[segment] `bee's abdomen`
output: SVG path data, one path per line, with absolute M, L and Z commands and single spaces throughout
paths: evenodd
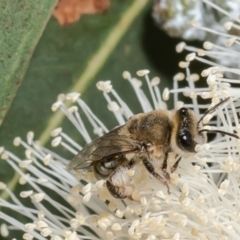
M 96 178 L 101 179 L 106 179 L 119 165 L 122 161 L 122 160 L 118 158 L 117 160 L 116 158 L 111 160 L 105 161 L 100 161 L 96 163 L 93 167 L 94 175 L 95 173 Z

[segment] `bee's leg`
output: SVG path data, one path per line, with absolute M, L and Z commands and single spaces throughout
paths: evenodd
M 168 164 L 167 166 L 168 162 L 167 163 L 168 158 L 168 152 L 167 152 L 164 157 L 162 168 L 163 173 L 165 178 L 168 180 L 170 179 L 169 173 L 167 171 Z
M 167 187 L 168 193 L 169 195 L 170 193 L 168 182 L 166 179 L 161 176 L 156 172 L 154 167 L 151 162 L 150 163 L 147 159 L 143 159 L 142 161 L 144 165 L 149 172 L 151 174 L 164 185 Z
M 127 171 L 133 167 L 136 163 L 137 161 L 132 160 L 126 165 L 121 165 L 118 167 L 116 169 L 109 177 L 106 181 L 106 185 L 110 193 L 116 198 L 123 199 L 127 197 L 131 198 L 132 194 L 134 190 L 134 186 L 126 185 L 127 180 L 128 176 L 127 175 Z
M 172 173 L 176 170 L 181 159 L 180 155 L 178 159 L 171 168 L 171 173 Z

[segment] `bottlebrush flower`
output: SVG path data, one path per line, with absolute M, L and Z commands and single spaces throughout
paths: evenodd
M 18 183 L 26 184 L 25 191 L 20 192 L 20 197 L 15 195 L 4 183 L 0 183 L 0 188 L 8 194 L 11 200 L 0 199 L 1 212 L 0 217 L 5 223 L 1 225 L 1 236 L 7 236 L 10 232 L 17 237 L 23 235 L 23 239 L 46 239 L 57 240 L 64 239 L 68 240 L 87 239 L 171 239 L 178 240 L 182 239 L 203 240 L 207 239 L 216 240 L 239 239 L 240 233 L 240 197 L 239 178 L 240 160 L 239 155 L 240 141 L 234 137 L 218 134 L 206 144 L 197 146 L 197 153 L 193 156 L 181 160 L 179 167 L 171 176 L 170 189 L 171 193 L 167 194 L 167 188 L 150 176 L 141 163 L 128 171 L 129 183 L 134 184 L 136 188 L 135 202 L 128 199 L 120 200 L 112 197 L 105 186 L 105 181 L 96 179 L 91 171 L 83 170 L 75 174 L 66 170 L 67 160 L 55 152 L 40 146 L 34 139 L 34 133 L 28 132 L 26 142 L 18 137 L 14 141 L 14 146 L 22 145 L 25 149 L 26 160 L 21 159 L 6 149 L 1 148 L 1 158 L 6 161 L 21 177 Z M 192 108 L 196 115 L 200 115 L 207 109 L 217 104 L 223 99 L 230 98 L 226 103 L 222 105 L 213 113 L 205 117 L 203 121 L 208 129 L 216 129 L 238 134 L 240 130 L 239 117 L 240 97 L 238 85 L 240 72 L 239 68 L 232 68 L 201 57 L 212 55 L 226 60 L 231 56 L 236 62 L 239 54 L 230 48 L 239 42 L 236 36 L 227 47 L 220 46 L 207 42 L 205 50 L 196 49 L 183 43 L 177 46 L 177 51 L 187 50 L 192 51 L 179 66 L 185 71 L 175 75 L 173 81 L 173 89 L 159 90 L 160 78 L 151 78 L 148 70 L 137 71 L 138 78 L 132 77 L 129 72 L 124 72 L 123 76 L 133 88 L 142 108 L 142 112 L 146 112 L 156 109 L 167 109 L 169 97 L 174 99 L 174 108 L 186 107 Z M 79 133 L 86 143 L 91 142 L 90 132 L 93 131 L 98 137 L 109 131 L 102 121 L 94 114 L 78 93 L 71 93 L 66 95 L 60 95 L 59 99 L 51 106 L 53 111 L 61 110 Z M 123 125 L 134 113 L 114 89 L 110 81 L 97 83 L 98 88 L 106 99 L 108 108 L 116 118 L 116 125 Z M 61 128 L 52 131 L 53 140 L 51 144 L 55 147 L 61 144 L 73 157 L 82 147 Z M 204 87 L 199 87 L 198 81 L 201 76 L 190 72 L 189 66 L 193 60 L 203 61 L 210 66 L 203 70 L 201 75 L 207 79 Z M 149 100 L 141 87 L 142 83 L 141 78 L 146 81 L 151 97 Z M 33 204 L 24 205 L 29 198 Z M 18 220 L 19 215 L 23 216 L 26 221 Z M 87 129 L 85 119 L 92 127 Z M 69 102 L 75 104 L 69 107 Z

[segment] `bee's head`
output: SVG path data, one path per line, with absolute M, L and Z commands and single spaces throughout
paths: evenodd
M 194 153 L 196 145 L 206 143 L 207 139 L 206 133 L 219 133 L 233 137 L 239 140 L 239 136 L 233 133 L 228 132 L 217 129 L 213 130 L 203 129 L 203 121 L 204 117 L 213 112 L 221 105 L 231 99 L 227 98 L 217 104 L 206 111 L 198 121 L 195 115 L 192 110 L 187 108 L 183 107 L 176 111 L 173 117 L 174 125 L 172 136 L 172 141 L 171 143 L 173 150 L 182 156 L 190 153 Z
M 204 144 L 207 140 L 206 133 L 219 133 L 233 137 L 239 140 L 239 136 L 233 133 L 223 131 L 219 129 L 209 130 L 203 127 L 203 120 L 205 116 L 212 113 L 221 105 L 225 103 L 230 100 L 230 98 L 226 98 L 214 106 L 207 110 L 204 113 L 198 121 L 195 115 L 192 110 L 187 108 L 183 107 L 176 111 L 174 111 L 173 118 L 173 127 L 171 145 L 172 150 L 181 156 L 187 156 L 190 154 L 195 152 L 195 148 L 197 144 Z
M 194 153 L 195 152 L 195 148 L 197 144 L 202 144 L 206 142 L 207 140 L 206 133 L 200 132 L 198 130 L 198 122 L 195 115 L 192 110 L 183 107 L 176 111 L 175 117 L 176 127 L 175 138 L 176 144 L 179 149 L 184 152 Z

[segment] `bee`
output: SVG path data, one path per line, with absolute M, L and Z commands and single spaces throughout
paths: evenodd
M 205 112 L 199 120 L 191 109 L 183 107 L 177 110 L 156 110 L 146 113 L 141 113 L 133 116 L 128 120 L 126 124 L 116 128 L 86 145 L 73 159 L 68 166 L 69 170 L 77 170 L 93 166 L 93 170 L 97 179 L 106 179 L 106 185 L 110 193 L 116 198 L 123 199 L 127 197 L 131 199 L 132 194 L 134 190 L 134 186 L 126 184 L 127 180 L 126 175 L 129 169 L 133 168 L 137 163 L 142 162 L 149 173 L 164 185 L 166 186 L 169 193 L 169 176 L 168 156 L 171 152 L 175 153 L 176 159 L 175 163 L 170 168 L 170 173 L 174 172 L 177 168 L 181 158 L 187 157 L 196 153 L 195 148 L 197 144 L 203 144 L 207 142 L 207 138 L 206 133 L 220 133 L 234 137 L 239 138 L 237 135 L 219 130 L 212 130 L 204 129 L 202 121 L 205 116 L 215 111 L 215 109 L 230 99 L 227 98 Z M 162 172 L 160 175 L 155 169 L 155 165 L 159 165 Z

